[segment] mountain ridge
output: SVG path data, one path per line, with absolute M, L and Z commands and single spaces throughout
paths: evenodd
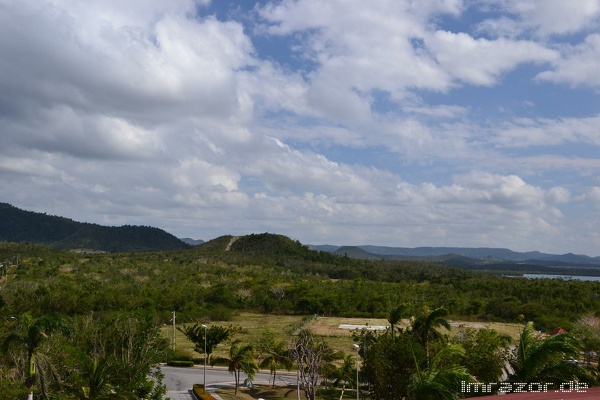
M 50 245 L 57 248 L 69 250 L 76 249 L 86 249 L 110 252 L 166 250 L 175 250 L 207 245 L 219 238 L 207 242 L 188 238 L 181 239 L 161 229 L 155 227 L 126 225 L 118 227 L 101 225 L 77 221 L 64 217 L 23 210 L 9 204 L 0 202 L 0 241 L 29 242 Z M 600 258 L 570 253 L 562 254 L 552 254 L 536 251 L 516 252 L 506 248 L 480 247 L 438 247 L 426 246 L 413 248 L 369 245 L 352 246 L 322 245 L 304 245 L 290 239 L 279 241 L 279 245 L 288 246 L 296 252 L 301 252 L 302 247 L 324 252 L 361 259 L 418 260 L 443 263 L 449 265 L 477 265 L 511 263 L 523 263 L 542 266 L 568 266 L 574 264 L 578 266 L 600 266 Z M 239 237 L 244 239 L 234 245 L 245 251 L 250 251 L 257 243 L 273 245 L 272 241 L 264 241 L 266 234 L 254 234 Z M 234 237 L 228 235 L 219 237 L 223 239 Z M 278 236 L 280 240 L 284 235 L 268 234 Z
M 117 227 L 74 221 L 68 218 L 30 211 L 20 209 L 7 203 L 0 203 L 0 241 L 15 242 L 28 242 L 42 244 L 65 250 L 88 250 L 110 252 L 150 251 L 159 250 L 176 250 L 188 248 L 190 246 L 164 230 L 155 227 L 126 225 Z
M 374 258 L 389 259 L 395 259 L 437 261 L 450 258 L 462 258 L 491 263 L 502 261 L 508 261 L 518 263 L 553 264 L 564 265 L 562 264 L 600 265 L 600 257 L 592 257 L 585 255 L 579 255 L 571 253 L 559 254 L 542 253 L 538 251 L 518 252 L 505 248 L 480 247 L 476 248 L 464 247 L 417 247 L 413 248 L 369 245 L 347 246 L 323 245 L 314 245 L 310 247 L 317 250 L 341 254 L 347 253 L 348 256 L 355 256 L 359 253 L 358 249 L 364 253 L 361 258 L 370 259 Z

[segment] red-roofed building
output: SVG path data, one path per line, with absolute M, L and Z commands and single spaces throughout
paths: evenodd
M 559 334 L 563 334 L 568 333 L 561 327 L 556 327 L 548 334 L 551 336 L 557 335 Z

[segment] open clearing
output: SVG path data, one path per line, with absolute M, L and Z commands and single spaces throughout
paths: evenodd
M 292 332 L 295 327 L 304 326 L 320 337 L 336 350 L 340 350 L 348 354 L 353 354 L 352 343 L 352 329 L 340 329 L 339 325 L 354 325 L 367 327 L 380 326 L 390 326 L 386 319 L 365 318 L 327 317 L 317 317 L 303 325 L 303 316 L 268 315 L 249 313 L 239 313 L 229 322 L 215 322 L 214 324 L 227 326 L 228 325 L 239 326 L 242 332 L 234 336 L 247 343 L 256 343 L 265 332 L 270 332 L 286 340 L 293 340 Z M 461 331 L 469 328 L 474 329 L 482 329 L 486 328 L 493 329 L 516 340 L 523 326 L 515 323 L 485 322 L 463 321 L 450 320 L 452 327 L 450 334 L 454 335 Z M 177 349 L 194 353 L 195 358 L 201 356 L 193 352 L 194 346 L 180 331 L 175 331 Z M 172 340 L 172 326 L 163 326 L 161 330 L 164 336 Z M 228 348 L 222 344 L 215 351 L 215 355 L 227 355 Z M 403 320 L 400 326 L 406 328 L 409 324 L 409 320 Z M 194 325 L 190 323 L 176 326 Z

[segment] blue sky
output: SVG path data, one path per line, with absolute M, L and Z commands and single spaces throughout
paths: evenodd
M 271 1 L 149 0 L 79 2 L 72 0 L 0 1 L 0 183 L 4 189 L 0 200 L 27 209 L 108 225 L 137 224 L 157 226 L 178 236 L 207 240 L 224 234 L 281 233 L 307 244 L 344 244 L 349 245 L 505 247 L 515 250 L 600 255 L 600 19 L 600 0 L 424 0 L 420 1 L 296 0 Z

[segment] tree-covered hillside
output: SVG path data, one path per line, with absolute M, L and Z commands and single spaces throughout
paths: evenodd
M 0 244 L 0 259 L 7 267 L 0 281 L 2 288 L 0 302 L 6 315 L 15 315 L 27 311 L 40 315 L 56 313 L 74 315 L 91 311 L 101 312 L 146 310 L 164 323 L 168 322 L 172 311 L 177 310 L 181 322 L 207 317 L 214 319 L 226 318 L 239 310 L 280 314 L 385 317 L 392 307 L 404 303 L 419 307 L 425 303 L 432 307 L 445 306 L 454 317 L 485 320 L 515 321 L 520 314 L 535 322 L 538 328 L 551 329 L 558 325 L 567 326 L 577 317 L 600 309 L 600 287 L 592 282 L 509 278 L 451 268 L 431 263 L 381 260 L 369 261 L 312 251 L 299 243 L 279 235 L 261 234 L 236 238 L 226 236 L 186 250 L 119 254 L 77 254 L 31 244 Z
M 600 286 L 594 282 L 508 278 L 417 261 L 363 260 L 310 250 L 300 243 L 281 235 L 259 234 L 239 237 L 224 236 L 195 247 L 172 251 L 88 254 L 66 251 L 40 244 L 0 242 L 0 339 L 10 344 L 5 355 L 0 353 L 0 397 L 22 398 L 26 392 L 43 394 L 42 376 L 30 373 L 19 338 L 40 337 L 32 361 L 50 354 L 55 372 L 47 391 L 66 395 L 65 399 L 90 398 L 78 389 L 91 388 L 96 376 L 103 376 L 102 394 L 120 393 L 127 398 L 163 399 L 159 376 L 151 378 L 152 365 L 169 357 L 168 342 L 158 334 L 158 326 L 169 323 L 175 310 L 178 323 L 204 321 L 214 327 L 242 311 L 266 314 L 309 315 L 386 318 L 396 324 L 410 318 L 410 328 L 398 327 L 380 335 L 364 330 L 353 339 L 357 343 L 364 343 L 365 349 L 360 349 L 361 373 L 372 388 L 373 399 L 403 398 L 407 392 L 427 393 L 431 368 L 436 368 L 449 351 L 453 356 L 452 367 L 464 377 L 472 375 L 487 382 L 498 381 L 503 366 L 510 361 L 519 377 L 525 371 L 519 358 L 504 351 L 502 338 L 493 330 L 466 331 L 464 340 L 456 343 L 433 329 L 441 318 L 486 321 L 530 321 L 522 336 L 539 329 L 547 331 L 557 326 L 577 329 L 577 322 L 600 309 Z M 549 367 L 560 364 L 561 373 L 579 372 L 588 374 L 585 369 L 575 370 L 564 358 L 577 356 L 578 349 L 574 344 L 568 352 L 558 352 Z M 344 365 L 327 371 L 345 373 L 345 379 L 356 376 L 347 357 Z M 460 385 L 447 382 L 437 387 L 458 394 Z M 71 331 L 60 332 L 63 320 Z M 49 371 L 40 363 L 39 370 Z M 324 399 L 340 398 L 337 394 Z
M 86 249 L 113 252 L 168 250 L 184 249 L 189 246 L 174 236 L 160 229 L 151 227 L 137 226 L 108 227 L 95 224 L 77 222 L 67 218 L 22 210 L 6 203 L 0 203 L 0 241 L 41 243 L 63 249 Z

